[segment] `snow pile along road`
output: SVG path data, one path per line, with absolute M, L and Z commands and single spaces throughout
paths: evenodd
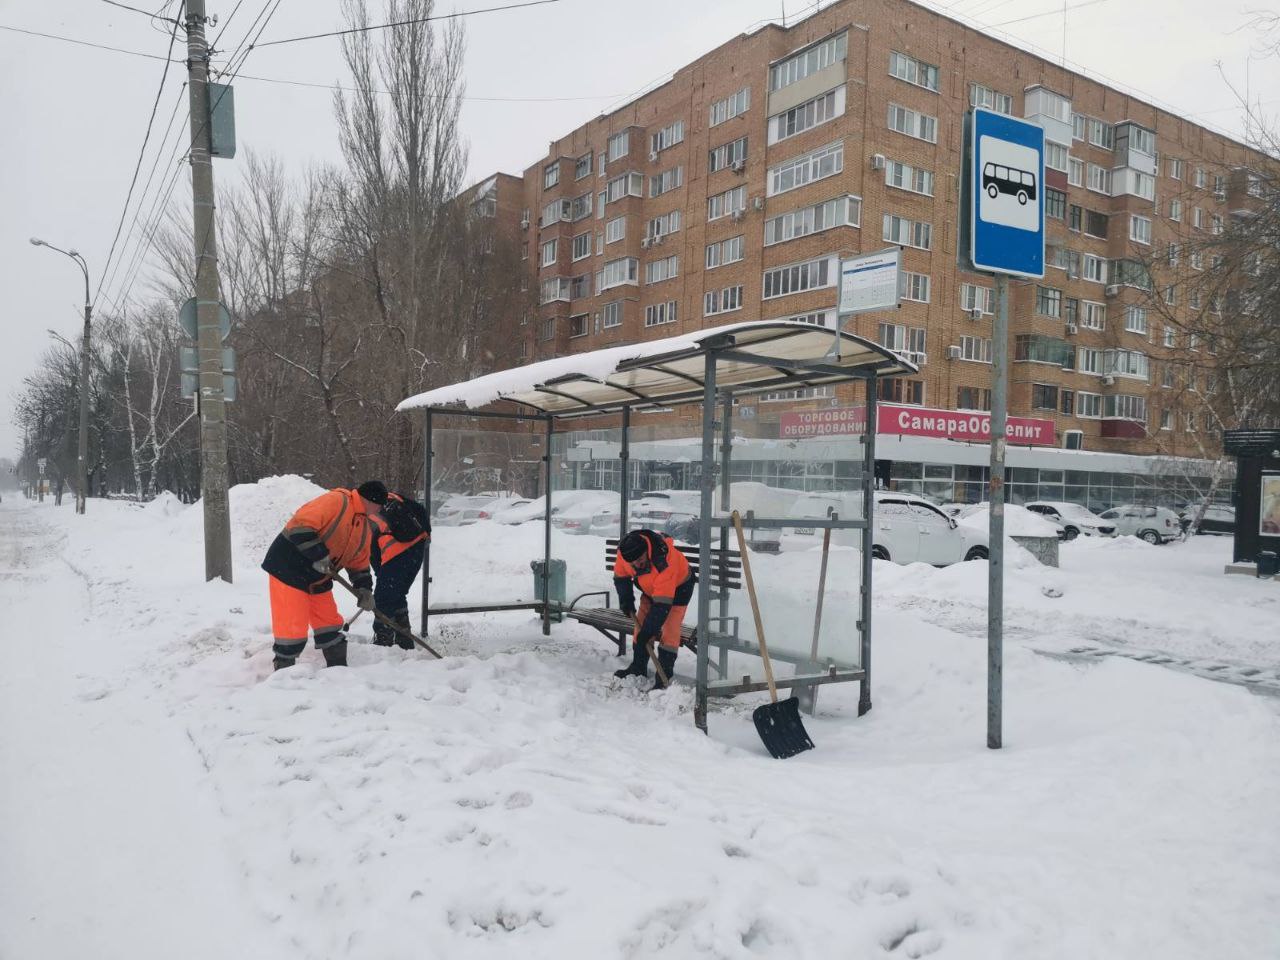
M 48 507 L 0 505 L 0 599 L 14 614 L 13 663 L 0 679 L 4 707 L 0 956 L 189 957 L 644 957 L 1251 958 L 1278 955 L 1280 701 L 1143 662 L 1066 663 L 1034 653 L 1032 646 L 1078 643 L 1107 625 L 1112 642 L 1145 643 L 1149 621 L 1165 646 L 1209 644 L 1236 661 L 1275 655 L 1252 631 L 1275 616 L 1275 585 L 1222 578 L 1223 541 L 1137 550 L 1122 542 L 1064 544 L 1062 569 L 1010 568 L 1005 751 L 985 750 L 985 637 L 981 635 L 983 563 L 937 569 L 876 563 L 875 710 L 858 719 L 854 686 L 827 688 L 808 727 L 819 748 L 784 763 L 768 759 L 749 721 L 757 696 L 716 706 L 708 738 L 693 730 L 689 687 L 648 695 L 646 683 L 613 681 L 612 645 L 581 625 L 557 624 L 548 638 L 526 614 L 455 617 L 432 624 L 446 659 L 356 644 L 349 669 L 325 670 L 310 649 L 296 668 L 272 675 L 263 551 L 291 510 L 318 490 L 299 478 L 276 478 L 232 491 L 237 583 L 203 585 L 199 510 L 164 501 L 144 507 L 93 501 L 85 518 Z M 484 524 L 436 531 L 438 599 L 527 598 L 542 528 Z M 809 633 L 817 555 L 810 551 L 760 558 L 756 565 L 780 644 Z M 555 535 L 553 553 L 569 561 L 570 594 L 608 586 L 600 538 Z

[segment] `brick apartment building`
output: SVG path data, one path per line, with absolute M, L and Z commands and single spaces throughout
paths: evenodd
M 536 360 L 744 320 L 788 318 L 835 326 L 839 259 L 896 245 L 904 247 L 902 303 L 897 312 L 852 317 L 844 328 L 903 352 L 920 364 L 919 376 L 881 383 L 881 400 L 954 410 L 989 410 L 993 281 L 957 267 L 961 158 L 965 112 L 974 104 L 1036 121 L 1046 129 L 1047 272 L 1043 282 L 1011 282 L 1010 414 L 1053 420 L 1058 445 L 1123 454 L 1201 456 L 1205 426 L 1184 391 L 1174 391 L 1161 359 L 1194 348 L 1160 323 L 1137 279 L 1160 250 L 1180 270 L 1205 267 L 1178 261 L 1178 248 L 1193 236 L 1214 231 L 1248 200 L 1249 167 L 1260 155 L 1205 128 L 904 0 L 842 0 L 788 28 L 772 25 L 731 40 L 680 70 L 663 86 L 562 136 L 520 179 L 502 175 L 489 183 L 501 216 L 520 239 L 538 306 L 523 325 L 518 360 Z M 781 410 L 853 404 L 853 395 L 793 392 L 762 397 L 755 425 L 761 436 L 775 435 Z

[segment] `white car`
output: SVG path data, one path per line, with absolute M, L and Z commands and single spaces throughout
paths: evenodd
M 1101 513 L 1100 518 L 1114 524 L 1118 535 L 1135 536 L 1151 544 L 1158 545 L 1178 538 L 1182 532 L 1178 516 L 1172 510 L 1162 507 L 1139 505 L 1123 505 Z
M 496 509 L 500 509 L 503 504 L 497 497 L 489 495 L 468 496 L 464 495 L 455 495 L 447 498 L 439 507 L 432 521 L 434 525 L 445 526 L 456 526 L 473 524 L 478 520 L 490 518 Z
M 590 533 L 593 519 L 596 514 L 610 505 L 617 505 L 619 495 L 609 491 L 589 490 L 555 491 L 552 496 L 552 526 L 563 532 L 575 535 L 586 535 Z
M 1067 539 L 1065 529 L 1062 524 L 1048 516 L 1028 510 L 1022 506 L 1006 502 L 1004 506 L 1004 530 L 1006 535 L 1012 537 L 1042 537 L 1055 536 L 1059 541 Z M 955 517 L 962 525 L 977 526 L 984 530 L 989 529 L 990 515 L 990 504 L 986 501 L 976 504 L 965 505 Z
M 1066 540 L 1071 540 L 1080 535 L 1113 537 L 1117 534 L 1114 523 L 1103 519 L 1079 504 L 1054 501 L 1035 501 L 1023 504 L 1028 510 L 1038 513 L 1059 524 L 1064 528 Z
M 685 543 L 694 544 L 698 542 L 701 507 L 701 492 L 696 490 L 667 490 L 646 493 L 629 509 L 629 529 L 645 527 L 659 531 Z M 732 483 L 730 491 L 731 506 L 745 516 L 749 510 L 763 517 L 783 515 L 799 492 L 778 490 L 755 482 L 741 481 Z M 776 553 L 780 550 L 781 536 L 779 530 L 763 529 L 747 529 L 746 536 L 749 547 L 754 551 Z M 713 499 L 714 510 L 720 511 L 720 491 L 717 485 Z
M 989 554 L 987 537 L 981 530 L 957 524 L 956 520 L 922 497 L 889 491 L 876 491 L 872 554 L 874 558 L 904 564 L 919 562 L 940 566 L 962 561 L 986 559 Z M 789 518 L 826 518 L 834 512 L 842 519 L 858 519 L 862 516 L 860 492 L 829 492 L 803 494 L 790 509 Z M 797 540 L 806 545 L 816 545 L 822 541 L 819 528 L 796 527 L 790 533 L 788 546 L 795 546 Z M 855 529 L 833 530 L 832 543 L 860 547 L 861 531 Z

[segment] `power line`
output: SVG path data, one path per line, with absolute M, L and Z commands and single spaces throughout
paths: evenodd
M 151 133 L 171 62 L 171 55 L 179 23 L 175 20 L 169 43 L 169 49 L 165 59 L 165 65 L 149 117 L 146 130 L 125 201 L 110 249 L 100 277 L 99 285 L 94 298 L 95 305 L 102 291 L 107 268 L 110 264 L 126 217 Z
M 370 92 L 389 96 L 389 91 L 376 88 L 366 88 L 345 86 L 337 84 L 330 84 L 239 74 L 238 79 L 264 82 L 321 89 L 329 91 L 340 90 L 345 92 L 362 93 Z M 513 97 L 491 96 L 463 96 L 462 100 L 485 102 L 564 102 L 615 99 L 620 95 L 611 94 L 605 95 L 566 97 Z M 428 97 L 447 98 L 449 95 L 427 95 Z
M 528 2 L 431 16 L 324 33 L 282 39 L 259 44 L 262 47 L 330 37 L 348 35 L 382 29 L 404 26 L 433 21 L 450 19 L 492 12 L 499 12 L 559 2 L 559 0 L 528 0 Z
M 145 15 L 153 20 L 158 19 L 171 19 L 157 14 L 121 3 L 116 0 L 103 0 L 101 1 L 115 7 Z
M 1069 11 L 1075 10 L 1105 2 L 1107 0 L 1087 0 L 1087 2 L 1079 3 L 1059 9 L 1022 17 L 1016 19 L 988 25 L 992 28 L 996 28 L 1019 23 L 1048 16 L 1062 15 Z
M 156 60 L 167 60 L 168 58 L 157 55 L 68 37 L 0 24 L 0 30 L 44 38 L 93 48 Z M 180 62 L 170 60 L 167 62 Z
M 223 35 L 238 11 L 244 0 L 238 0 L 231 12 L 223 22 L 215 39 L 209 46 L 210 57 L 214 53 Z

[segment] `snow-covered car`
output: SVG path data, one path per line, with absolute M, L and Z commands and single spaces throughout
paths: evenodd
M 612 504 L 618 504 L 618 494 L 609 491 L 587 490 L 553 492 L 552 503 L 552 523 L 553 527 L 566 533 L 577 535 L 586 535 L 590 533 L 593 519 L 598 512 Z M 570 501 L 562 504 L 556 502 L 562 499 Z
M 443 501 L 432 520 L 433 525 L 446 526 L 470 525 L 480 519 L 487 519 L 492 516 L 492 506 L 499 498 L 488 495 L 453 495 Z
M 1074 540 L 1078 535 L 1111 537 L 1117 535 L 1114 523 L 1103 519 L 1083 506 L 1074 503 L 1054 501 L 1034 501 L 1024 504 L 1025 508 L 1046 517 L 1060 524 L 1065 529 L 1065 540 Z
M 699 537 L 701 509 L 701 492 L 696 490 L 668 490 L 645 493 L 629 512 L 629 528 L 646 527 L 657 530 L 687 544 L 697 544 Z M 731 506 L 745 516 L 750 510 L 761 516 L 782 516 L 800 492 L 772 488 L 757 482 L 742 481 L 731 484 L 730 495 Z M 781 534 L 776 530 L 747 528 L 746 537 L 749 547 L 754 551 L 776 553 L 780 550 Z M 720 511 L 720 491 L 717 487 L 713 501 L 716 510 Z
M 960 524 L 926 499 L 915 495 L 888 491 L 876 491 L 872 557 L 904 564 L 919 562 L 940 566 L 962 561 L 988 558 L 988 539 L 982 530 Z M 805 494 L 799 497 L 788 513 L 790 519 L 824 519 L 834 513 L 843 519 L 859 519 L 862 515 L 861 492 L 826 492 Z M 789 531 L 788 546 L 816 544 L 822 542 L 819 528 L 797 527 Z M 861 546 L 861 532 L 853 529 L 833 530 L 832 543 L 840 545 Z
M 1233 535 L 1235 530 L 1235 507 L 1225 504 L 1210 504 L 1206 509 L 1197 531 L 1200 535 Z M 1193 521 L 1200 504 L 1192 502 L 1188 504 L 1178 512 L 1188 525 Z
M 518 498 L 509 501 L 503 506 L 493 511 L 493 519 L 498 522 L 504 523 L 511 522 L 522 522 L 504 520 L 504 517 L 508 517 L 512 516 L 518 511 L 535 502 L 527 498 Z
M 1056 537 L 1059 541 L 1067 539 L 1066 532 L 1061 523 L 1045 515 L 1031 511 L 1022 506 L 1006 502 L 1004 506 L 1004 530 L 1007 537 Z M 977 504 L 966 505 L 957 517 L 960 522 L 971 527 L 977 526 L 985 531 L 989 529 L 989 502 L 984 501 Z
M 698 516 L 700 511 L 701 492 L 694 490 L 647 491 L 629 505 L 629 528 L 643 527 L 664 532 L 673 521 L 678 524 Z
M 617 538 L 620 532 L 619 525 L 619 507 L 617 501 L 611 506 L 606 506 L 598 509 L 593 515 L 587 532 L 592 535 L 608 538 Z
M 1163 507 L 1130 504 L 1116 507 L 1101 513 L 1101 519 L 1113 523 L 1119 536 L 1135 536 L 1149 543 L 1158 545 L 1178 538 L 1181 533 L 1181 525 L 1178 517 L 1173 511 Z

